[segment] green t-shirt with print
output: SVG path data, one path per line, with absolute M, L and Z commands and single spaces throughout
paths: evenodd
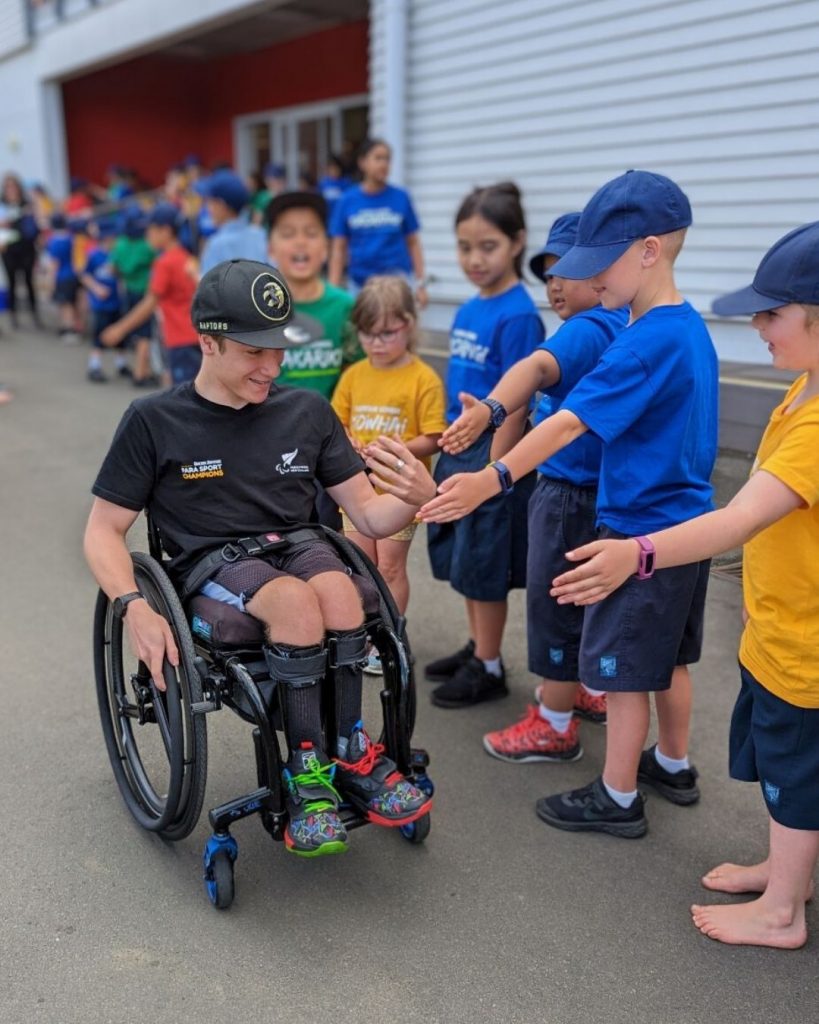
M 344 290 L 325 282 L 323 295 L 317 300 L 309 302 L 293 302 L 295 311 L 311 317 L 323 326 L 325 334 L 320 340 L 295 348 L 286 350 L 280 375 L 276 383 L 317 391 L 329 400 L 344 367 L 364 357 L 350 318 L 355 299 Z
M 143 294 L 147 291 L 151 267 L 157 254 L 143 238 L 132 239 L 124 235 L 117 237 L 111 253 L 111 260 L 123 282 L 127 291 L 138 294 Z

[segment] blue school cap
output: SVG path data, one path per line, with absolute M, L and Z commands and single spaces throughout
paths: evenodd
M 59 212 L 58 212 L 51 215 L 50 220 L 50 227 L 54 230 L 60 230 L 58 231 L 66 230 L 68 226 L 68 222 L 66 216 Z
M 279 163 L 267 163 L 263 170 L 263 178 L 286 178 L 286 169 L 284 165 Z
M 195 190 L 207 198 L 212 198 L 221 200 L 238 213 L 250 200 L 249 190 L 240 176 L 230 169 L 221 169 L 196 184 Z
M 716 299 L 712 304 L 712 311 L 723 316 L 746 315 L 769 310 L 793 303 L 819 305 L 819 222 L 813 222 L 792 230 L 772 246 L 762 259 L 751 285 Z
M 100 239 L 114 237 L 119 234 L 119 226 L 115 217 L 102 217 L 95 221 L 95 236 Z
M 129 205 L 122 212 L 120 220 L 120 232 L 132 239 L 140 238 L 144 233 L 147 223 L 147 219 L 143 210 L 138 205 Z
M 573 212 L 558 216 L 552 224 L 543 248 L 529 260 L 529 266 L 533 274 L 540 280 L 545 280 L 544 273 L 545 256 L 552 255 L 562 258 L 576 242 L 578 224 L 581 216 L 581 212 Z
M 169 226 L 174 228 L 178 227 L 180 216 L 179 211 L 176 206 L 168 202 L 160 202 L 151 210 L 147 221 L 148 225 L 157 226 Z
M 200 156 L 194 153 L 189 153 L 184 158 L 180 166 L 183 168 L 198 167 L 203 166 L 203 162 Z
M 601 187 L 592 197 L 582 212 L 578 226 L 576 243 L 551 270 L 553 274 L 571 279 L 588 279 L 608 268 L 637 240 L 652 235 L 662 235 L 687 227 L 692 223 L 691 207 L 686 195 L 671 179 L 656 173 L 639 170 L 630 170 Z

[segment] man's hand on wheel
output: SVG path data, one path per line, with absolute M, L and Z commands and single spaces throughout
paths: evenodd
M 158 690 L 165 691 L 166 685 L 163 676 L 163 665 L 165 657 L 176 668 L 179 663 L 179 656 L 169 622 L 151 608 L 145 599 L 132 601 L 129 605 L 124 619 L 131 647 L 136 656 L 146 665 Z

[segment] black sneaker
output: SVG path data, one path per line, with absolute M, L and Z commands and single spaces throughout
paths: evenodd
M 431 698 L 433 704 L 447 708 L 457 708 L 506 697 L 509 693 L 505 680 L 505 672 L 502 667 L 500 677 L 488 672 L 480 659 L 471 656 L 455 673 L 449 680 L 432 691 Z
M 475 642 L 470 639 L 465 647 L 453 654 L 430 662 L 425 668 L 425 675 L 429 680 L 444 682 L 450 679 L 457 671 L 463 665 L 473 657 L 475 649 Z
M 97 367 L 90 367 L 87 372 L 87 379 L 92 382 L 99 383 L 103 383 L 108 381 L 108 378 L 101 368 Z
M 657 744 L 642 752 L 638 768 L 638 782 L 651 786 L 664 798 L 675 804 L 683 806 L 695 804 L 700 798 L 700 792 L 696 783 L 698 772 L 693 766 L 674 773 L 667 771 L 657 761 L 655 754 Z
M 601 776 L 582 788 L 538 800 L 536 804 L 536 815 L 550 826 L 563 830 L 576 832 L 587 831 L 604 832 L 621 838 L 640 838 L 647 832 L 647 821 L 644 814 L 644 797 L 639 793 L 629 808 L 622 808 L 610 797 L 603 784 Z
M 133 373 L 131 369 L 128 365 L 124 364 L 117 367 L 117 374 L 120 378 L 133 379 Z

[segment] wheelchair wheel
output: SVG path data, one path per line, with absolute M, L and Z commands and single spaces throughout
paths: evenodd
M 225 851 L 219 851 L 213 858 L 210 869 L 211 877 L 206 880 L 207 894 L 212 904 L 218 909 L 226 909 L 233 903 L 235 890 L 234 883 L 234 872 L 233 861 Z
M 130 655 L 124 641 L 122 620 L 116 618 L 104 592 L 99 594 L 95 611 L 94 640 L 95 673 L 102 728 L 115 778 L 130 813 L 142 827 L 175 842 L 188 836 L 199 819 L 204 797 L 207 766 L 206 724 L 203 714 L 194 714 L 191 705 L 202 700 L 201 681 L 194 661 L 195 655 L 185 615 L 172 585 L 161 565 L 147 554 L 132 553 L 137 586 L 153 608 L 169 622 L 179 653 L 180 665 L 175 669 L 166 661 L 163 671 L 167 691 L 158 692 L 145 665 Z
M 427 838 L 430 832 L 431 826 L 431 814 L 428 812 L 415 821 L 408 824 L 400 826 L 399 830 L 402 836 L 409 842 L 414 845 L 423 843 Z

